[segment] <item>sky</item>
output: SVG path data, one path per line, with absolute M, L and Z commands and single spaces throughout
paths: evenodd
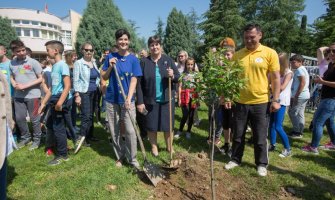
M 125 20 L 130 20 L 135 21 L 138 28 L 137 31 L 140 37 L 148 38 L 149 36 L 153 35 L 153 31 L 157 28 L 157 23 L 159 16 L 165 24 L 166 22 L 166 18 L 174 6 L 185 14 L 189 13 L 194 8 L 195 12 L 200 16 L 208 10 L 210 0 L 113 0 L 115 5 L 118 7 Z M 0 0 L 0 7 L 26 8 L 44 11 L 45 4 L 47 4 L 49 13 L 51 13 L 57 16 L 62 17 L 67 15 L 70 8 L 71 9 L 82 14 L 86 6 L 87 0 Z M 322 0 L 305 0 L 305 10 L 301 13 L 307 16 L 308 24 L 312 24 L 314 20 L 322 15 L 326 13 L 326 7 L 323 5 Z

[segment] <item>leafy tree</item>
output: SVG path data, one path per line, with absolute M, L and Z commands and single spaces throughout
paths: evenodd
M 319 47 L 322 46 L 327 46 L 335 42 L 335 28 L 334 24 L 335 18 L 335 0 L 323 0 L 324 3 L 327 7 L 326 14 L 322 15 L 319 19 L 315 21 L 314 26 L 316 31 L 315 35 L 316 43 Z
M 167 23 L 165 33 L 164 41 L 164 45 L 163 46 L 166 53 L 173 58 L 176 58 L 177 55 L 180 50 L 184 50 L 188 52 L 192 51 L 191 46 L 192 46 L 191 41 L 191 30 L 185 15 L 180 11 L 179 10 L 178 12 L 176 8 L 173 8 L 169 15 L 167 19 Z
M 0 16 L 0 35 L 1 35 L 0 39 L 0 43 L 8 47 L 8 46 L 12 40 L 18 39 L 15 29 L 11 26 L 11 23 L 9 19 L 8 18 L 4 18 Z
M 164 23 L 160 17 L 159 16 L 157 23 L 156 22 L 157 26 L 157 30 L 155 30 L 153 31 L 155 35 L 159 36 L 161 39 L 162 40 L 164 40 L 164 33 L 165 35 L 164 30 Z
M 97 51 L 96 56 L 100 56 L 103 50 L 107 47 L 111 47 L 115 42 L 115 38 L 114 34 L 117 29 L 124 28 L 130 32 L 131 38 L 130 48 L 137 50 L 141 49 L 140 48 L 140 44 L 135 33 L 135 31 L 123 18 L 117 6 L 115 6 L 112 0 L 88 0 L 87 8 L 85 10 L 81 21 L 79 27 L 77 34 L 77 40 L 75 45 L 78 53 L 80 54 L 80 45 L 89 40 L 95 47 Z
M 221 40 L 226 37 L 230 37 L 236 40 L 239 37 L 241 28 L 243 25 L 245 20 L 240 14 L 239 9 L 239 5 L 237 0 L 211 0 L 210 8 L 204 15 L 205 19 L 201 24 L 200 22 L 200 27 L 204 32 L 203 36 L 206 50 L 214 46 L 218 46 Z
M 311 29 L 307 28 L 307 16 L 305 15 L 303 15 L 301 21 L 300 29 L 299 32 L 299 36 L 292 46 L 292 52 L 295 53 L 303 55 L 315 57 L 316 56 L 316 52 L 315 49 L 316 49 Z

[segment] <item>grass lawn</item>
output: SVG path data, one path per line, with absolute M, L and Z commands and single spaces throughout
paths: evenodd
M 121 199 L 147 199 L 152 197 L 153 187 L 144 184 L 133 172 L 131 167 L 115 168 L 115 157 L 108 141 L 108 135 L 102 127 L 96 126 L 95 134 L 101 141 L 93 143 L 91 147 L 85 147 L 76 155 L 70 155 L 70 161 L 54 167 L 47 166 L 47 162 L 52 158 L 44 154 L 44 146 L 34 151 L 29 151 L 27 147 L 14 152 L 10 156 L 8 160 L 8 199 Z M 250 187 L 250 198 L 253 199 L 252 194 L 259 193 L 272 195 L 282 193 L 283 187 L 296 195 L 290 198 L 305 199 L 335 199 L 335 151 L 320 151 L 320 155 L 311 155 L 301 151 L 301 147 L 311 140 L 311 133 L 306 129 L 303 139 L 290 139 L 293 155 L 288 158 L 279 158 L 279 152 L 283 147 L 279 141 L 277 146 L 278 152 L 270 152 L 270 162 L 268 176 L 264 178 L 258 176 L 254 164 L 253 148 L 249 145 L 246 146 L 242 166 L 226 173 L 243 179 Z M 202 106 L 199 111 L 199 115 L 202 121 L 199 127 L 194 127 L 191 140 L 187 140 L 183 137 L 174 142 L 175 150 L 187 152 L 193 154 L 203 151 L 208 151 L 208 146 L 205 141 L 207 136 L 207 108 Z M 148 153 L 149 161 L 157 163 L 170 159 L 168 153 L 164 151 L 165 147 L 162 134 L 159 134 L 160 152 L 160 158 L 154 158 Z M 215 155 L 216 163 L 223 166 L 229 159 L 221 155 Z M 176 120 L 175 127 L 179 127 L 179 122 L 181 118 L 181 112 L 179 107 L 176 112 Z M 285 121 L 285 130 L 289 132 L 291 125 L 287 115 Z M 306 127 L 308 126 L 313 115 L 306 112 Z M 115 191 L 106 189 L 108 185 L 116 185 Z M 329 140 L 326 134 L 322 139 L 321 145 Z M 146 150 L 150 150 L 149 142 L 145 141 Z M 143 159 L 139 150 L 138 155 L 141 164 Z M 235 180 L 219 180 L 228 182 Z

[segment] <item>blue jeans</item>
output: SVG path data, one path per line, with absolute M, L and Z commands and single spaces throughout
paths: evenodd
M 335 99 L 328 98 L 326 99 L 322 99 L 313 117 L 313 131 L 311 147 L 318 147 L 323 133 L 323 126 L 327 119 L 330 119 L 330 123 L 326 123 L 331 142 L 335 145 L 335 125 L 334 121 L 335 113 Z
M 270 141 L 271 145 L 275 145 L 276 143 L 276 133 L 278 133 L 283 143 L 285 149 L 290 149 L 290 146 L 288 138 L 286 133 L 283 128 L 283 123 L 285 115 L 286 107 L 286 106 L 281 105 L 281 107 L 277 112 L 271 113 L 270 120 L 270 130 L 269 128 L 270 134 Z
M 5 157 L 5 160 L 1 169 L 0 170 L 0 200 L 5 200 L 6 198 L 6 188 L 7 182 L 6 184 L 7 180 L 7 160 Z
M 89 138 L 93 136 L 93 127 L 94 129 L 93 122 L 93 117 L 95 102 L 96 95 L 96 91 L 89 91 L 91 92 L 81 93 L 80 94 L 81 100 L 81 104 L 80 109 L 81 107 L 81 122 L 80 135 Z

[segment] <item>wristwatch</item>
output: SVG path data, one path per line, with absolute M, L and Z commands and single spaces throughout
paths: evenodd
M 280 99 L 271 99 L 271 103 L 272 102 L 280 103 Z

